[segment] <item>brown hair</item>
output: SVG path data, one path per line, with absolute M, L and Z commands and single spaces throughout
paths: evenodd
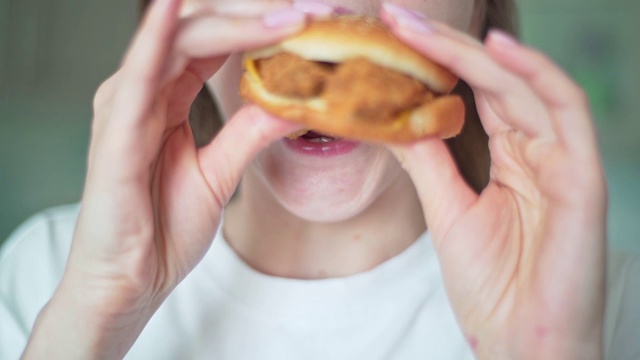
M 473 93 L 469 87 L 462 80 L 454 91 L 461 95 L 466 105 L 467 113 L 463 130 L 457 137 L 447 140 L 447 144 L 463 176 L 471 187 L 478 192 L 484 188 L 489 180 L 490 155 L 488 145 L 488 138 L 481 124 L 476 108 Z M 201 146 L 207 143 L 212 139 L 222 126 L 223 122 L 212 95 L 206 86 L 203 87 L 191 107 L 189 119 L 197 145 Z M 480 32 L 481 38 L 485 37 L 490 29 L 500 29 L 517 36 L 517 20 L 515 4 L 515 0 L 476 0 L 477 12 L 481 20 L 480 25 Z M 141 0 L 141 13 L 152 0 Z

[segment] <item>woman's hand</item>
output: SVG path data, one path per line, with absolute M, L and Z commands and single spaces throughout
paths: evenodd
M 395 34 L 412 47 L 451 69 L 472 88 L 483 125 L 488 134 L 491 157 L 490 183 L 479 196 L 473 192 L 461 177 L 451 156 L 442 140 L 434 138 L 393 149 L 416 185 L 441 264 L 447 290 L 457 317 L 472 346 L 480 358 L 501 359 L 594 359 L 602 357 L 602 331 L 604 306 L 606 189 L 596 136 L 586 94 L 541 53 L 519 44 L 503 33 L 492 32 L 484 44 L 462 33 L 437 23 L 427 21 L 397 7 L 387 5 L 382 15 Z
M 181 10 L 181 0 L 154 0 L 119 70 L 99 88 L 94 101 L 94 119 L 86 182 L 81 209 L 66 270 L 58 290 L 39 316 L 25 353 L 25 358 L 120 358 L 127 352 L 150 317 L 168 295 L 202 258 L 211 244 L 220 221 L 221 212 L 234 191 L 245 167 L 258 152 L 274 140 L 298 128 L 294 125 L 271 118 L 253 106 L 244 107 L 209 145 L 196 149 L 187 119 L 191 104 L 204 83 L 220 68 L 230 53 L 272 43 L 304 27 L 307 15 L 302 8 L 284 0 L 245 3 L 225 2 L 221 8 L 191 0 L 189 11 Z M 316 12 L 332 9 L 315 7 Z

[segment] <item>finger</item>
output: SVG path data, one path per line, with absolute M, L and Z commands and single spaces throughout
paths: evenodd
M 181 17 L 193 17 L 202 14 L 214 15 L 232 17 L 259 17 L 269 12 L 273 12 L 292 8 L 306 14 L 313 19 L 324 18 L 333 15 L 336 8 L 332 5 L 318 1 L 308 0 L 292 1 L 279 0 L 275 1 L 271 1 L 247 2 L 248 1 L 225 2 L 224 3 L 207 1 L 189 1 L 184 4 L 181 11 Z
M 215 198 L 221 207 L 225 206 L 233 193 L 247 165 L 260 151 L 276 140 L 299 129 L 299 125 L 275 118 L 254 105 L 247 105 L 237 112 L 210 144 L 198 150 L 198 157 L 201 168 Z
M 114 108 L 111 119 L 118 126 L 123 130 L 122 126 L 136 127 L 147 118 L 145 115 L 151 106 L 161 85 L 160 81 L 173 41 L 178 22 L 178 11 L 182 0 L 157 0 L 151 6 L 144 19 L 141 27 L 123 60 L 121 82 L 114 103 Z
M 318 1 L 310 0 L 298 0 L 293 3 L 293 7 L 297 10 L 302 12 L 308 15 L 311 19 L 316 20 L 327 18 L 332 16 L 336 14 L 338 10 L 336 6 Z
M 191 110 L 191 106 L 202 89 L 203 83 L 198 75 L 193 72 L 188 70 L 183 73 L 174 83 L 171 89 L 171 93 L 168 97 L 166 120 L 167 118 L 166 127 L 171 128 L 187 121 Z
M 523 81 L 495 61 L 487 52 L 484 47 L 477 39 L 439 23 L 413 16 L 411 12 L 395 6 L 384 6 L 384 17 L 394 33 L 403 41 L 436 62 L 446 67 L 472 87 L 476 94 L 483 94 L 488 100 L 494 111 L 500 116 L 496 119 L 482 119 L 487 132 L 492 136 L 494 129 L 503 129 L 500 123 L 494 123 L 497 119 L 532 136 L 545 136 L 552 132 L 549 122 L 544 120 L 547 116 L 546 110 L 541 101 L 537 99 Z M 527 113 L 522 112 L 523 106 L 527 109 Z
M 444 238 L 456 220 L 477 200 L 478 196 L 466 183 L 462 177 L 453 158 L 443 140 L 435 136 L 421 141 L 407 145 L 394 145 L 389 147 L 410 176 L 417 190 L 429 229 L 433 233 L 436 240 Z
M 267 12 L 286 9 L 291 7 L 291 2 L 286 0 L 268 1 L 227 1 L 223 2 L 217 1 L 207 1 L 187 0 L 183 5 L 180 12 L 181 17 L 184 18 L 206 15 L 231 16 L 248 17 L 259 16 Z
M 242 17 L 208 16 L 187 19 L 183 20 L 180 26 L 180 33 L 176 41 L 176 49 L 186 55 L 193 58 L 212 57 L 239 51 L 272 43 L 303 28 L 306 22 L 306 14 L 293 8 L 264 14 L 259 17 Z
M 383 8 L 383 17 L 387 22 L 394 33 L 402 40 L 423 53 L 436 62 L 445 66 L 464 79 L 471 86 L 486 92 L 497 93 L 503 91 L 503 87 L 496 83 L 512 79 L 508 78 L 510 74 L 501 70 L 484 51 L 483 46 L 478 40 L 449 28 L 445 25 L 425 18 L 421 18 L 411 12 L 396 5 L 392 6 L 386 4 Z
M 89 160 L 91 178 L 115 182 L 114 179 L 124 180 L 139 177 L 150 164 L 150 160 L 158 147 L 165 125 L 158 116 L 150 115 L 152 109 L 165 106 L 164 102 L 156 100 L 160 91 L 158 82 L 177 26 L 177 14 L 181 0 L 158 0 L 150 6 L 118 72 L 99 89 L 104 95 L 97 96 Z M 127 159 L 126 165 L 121 159 Z
M 220 58 L 229 54 L 263 46 L 276 42 L 300 30 L 306 25 L 307 15 L 300 11 L 293 9 L 286 9 L 267 13 L 259 17 L 227 17 L 215 15 L 211 16 L 201 16 L 182 20 L 179 32 L 171 55 L 170 68 L 165 76 L 171 79 L 178 75 L 195 59 L 213 59 L 210 63 L 204 61 L 199 63 L 200 67 L 192 68 L 204 82 L 213 75 L 220 64 Z
M 400 26 L 404 26 L 409 27 L 419 32 L 429 32 L 437 30 L 466 43 L 471 46 L 475 46 L 481 48 L 483 45 L 478 39 L 460 31 L 454 30 L 447 25 L 443 23 L 432 21 L 425 13 L 407 8 L 397 4 L 391 3 L 384 3 L 381 9 L 380 15 L 382 20 L 388 24 L 396 24 Z
M 596 132 L 594 127 L 586 93 L 546 56 L 535 50 L 521 45 L 511 37 L 501 32 L 491 31 L 487 40 L 487 49 L 490 55 L 499 63 L 506 68 L 524 79 L 537 96 L 544 101 L 550 112 L 552 125 L 561 143 L 572 148 L 578 153 L 593 153 L 597 148 Z

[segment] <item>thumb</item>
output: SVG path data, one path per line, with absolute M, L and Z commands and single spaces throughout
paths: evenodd
M 468 185 L 462 177 L 452 156 L 443 140 L 437 137 L 430 137 L 423 140 L 409 144 L 391 145 L 389 147 L 411 178 L 417 191 L 426 219 L 427 224 L 436 241 L 443 238 L 457 219 L 477 200 L 478 196 Z
M 198 150 L 198 160 L 204 176 L 212 192 L 219 204 L 220 208 L 225 206 L 233 194 L 247 166 L 259 152 L 276 140 L 299 129 L 299 125 L 279 119 L 270 115 L 254 105 L 246 105 L 233 116 L 211 143 Z

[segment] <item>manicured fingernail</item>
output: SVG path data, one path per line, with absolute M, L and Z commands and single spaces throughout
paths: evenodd
M 383 6 L 384 11 L 395 18 L 396 23 L 401 27 L 414 32 L 423 33 L 430 33 L 434 31 L 433 27 L 428 22 L 426 15 L 418 12 L 407 9 L 392 3 L 384 3 Z
M 356 13 L 355 11 L 349 8 L 342 6 L 336 6 L 334 9 L 334 13 L 339 16 L 344 15 L 352 15 Z
M 317 16 L 328 16 L 334 14 L 334 7 L 328 4 L 316 1 L 310 0 L 299 0 L 294 2 L 293 7 L 295 9 L 306 14 Z
M 262 21 L 265 26 L 270 28 L 287 27 L 298 25 L 303 23 L 306 21 L 306 17 L 305 13 L 295 9 L 287 9 L 285 10 L 281 10 L 270 13 L 263 16 Z
M 383 8 L 389 13 L 397 16 L 410 17 L 421 19 L 427 19 L 427 16 L 423 13 L 414 10 L 408 9 L 399 5 L 393 3 L 383 2 Z
M 184 2 L 180 10 L 180 15 L 185 17 L 193 14 L 197 10 L 197 6 L 195 3 L 191 2 Z
M 497 29 L 493 29 L 489 31 L 489 39 L 497 44 L 502 46 L 506 46 L 510 47 L 518 44 L 518 42 L 513 36 L 502 30 Z

